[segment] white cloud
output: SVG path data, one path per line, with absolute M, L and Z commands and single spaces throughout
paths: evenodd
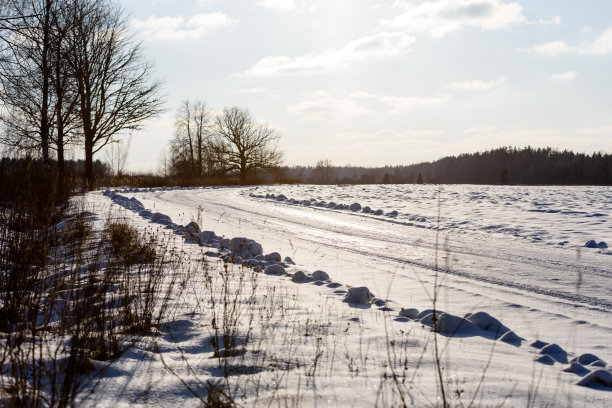
M 370 111 L 362 107 L 356 100 L 367 101 L 371 106 L 373 102 L 388 107 L 387 113 L 392 114 L 401 113 L 419 107 L 435 106 L 444 104 L 451 100 L 450 95 L 444 95 L 436 97 L 408 96 L 379 95 L 365 91 L 359 90 L 351 93 L 348 97 L 338 99 L 330 96 L 329 92 L 322 91 L 309 94 L 307 100 L 298 104 L 291 106 L 288 110 L 293 113 L 299 113 L 309 119 L 321 119 L 344 118 L 369 113 Z M 327 109 L 331 113 L 326 113 Z
M 361 99 L 378 99 L 379 95 L 364 91 L 356 91 L 348 95 L 352 98 Z
M 407 30 L 411 32 L 424 33 L 438 37 L 442 37 L 450 33 L 469 27 L 479 28 L 485 30 L 496 30 L 506 28 L 514 24 L 522 23 L 527 21 L 522 11 L 522 6 L 517 3 L 504 4 L 499 0 L 440 0 L 438 1 L 427 1 L 409 9 L 393 19 L 382 21 L 383 25 Z
M 568 71 L 566 72 L 553 74 L 549 76 L 549 79 L 553 81 L 562 82 L 569 82 L 574 80 L 578 76 L 578 72 L 574 71 Z
M 597 38 L 593 42 L 583 44 L 578 46 L 570 45 L 563 41 L 555 41 L 536 44 L 525 48 L 516 49 L 519 52 L 530 52 L 547 57 L 553 57 L 564 54 L 598 55 L 604 55 L 612 53 L 612 26 L 606 30 Z
M 295 9 L 296 5 L 294 0 L 263 0 L 259 2 L 256 5 L 266 8 L 278 11 L 287 11 Z
M 466 91 L 485 91 L 490 90 L 503 85 L 506 81 L 506 77 L 501 77 L 496 80 L 491 80 L 487 81 L 483 80 L 467 80 L 454 82 L 448 85 L 447 84 L 447 88 L 455 90 Z
M 439 136 L 443 134 L 443 132 L 439 130 L 409 130 L 399 131 L 391 129 L 385 129 L 371 133 L 355 131 L 342 132 L 337 135 L 337 138 L 341 140 L 353 142 L 366 141 L 375 141 L 379 143 L 384 140 L 386 142 L 396 143 L 397 141 L 412 140 L 423 140 L 435 136 Z
M 263 87 L 253 87 L 251 88 L 246 88 L 236 89 L 235 92 L 244 93 L 258 94 L 267 92 L 267 89 Z
M 351 41 L 340 50 L 330 50 L 319 53 L 312 53 L 296 57 L 279 56 L 263 57 L 242 75 L 251 76 L 296 75 L 325 73 L 348 68 L 351 63 L 371 59 L 397 56 L 407 51 L 414 42 L 415 38 L 402 33 L 392 33 L 383 32 Z
M 173 17 L 168 16 L 158 17 L 154 15 L 150 16 L 145 20 L 133 19 L 131 23 L 132 27 L 141 32 L 146 39 L 162 41 L 178 41 L 196 39 L 200 38 L 207 33 L 216 29 L 231 25 L 236 22 L 223 13 L 219 12 L 207 13 L 197 14 L 186 20 L 183 16 Z
M 390 113 L 394 114 L 403 112 L 417 107 L 426 106 L 435 106 L 444 104 L 450 100 L 448 94 L 440 97 L 429 97 L 407 96 L 382 96 L 378 98 L 380 102 L 391 107 Z
M 592 45 L 587 46 L 584 52 L 589 54 L 602 55 L 612 53 L 612 27 L 610 27 L 591 44 Z
M 533 45 L 526 48 L 517 49 L 518 52 L 530 52 L 535 53 L 542 56 L 549 57 L 553 57 L 564 54 L 568 54 L 576 52 L 576 48 L 567 44 L 562 41 L 553 41 Z
M 309 99 L 293 105 L 287 108 L 289 113 L 301 115 L 303 120 L 328 120 L 345 119 L 356 116 L 370 114 L 369 110 L 362 107 L 351 99 L 341 99 L 328 97 L 328 98 Z

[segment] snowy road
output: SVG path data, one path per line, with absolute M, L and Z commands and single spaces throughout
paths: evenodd
M 438 234 L 434 228 L 424 228 L 387 218 L 311 206 L 299 206 L 248 196 L 253 189 L 225 188 L 142 192 L 134 194 L 147 208 L 167 214 L 177 223 L 184 224 L 202 217 L 202 230 L 210 230 L 227 237 L 244 236 L 260 242 L 266 252 L 278 251 L 284 256 L 289 255 L 301 266 L 310 271 L 321 269 L 329 273 L 334 281 L 353 286 L 368 286 L 377 296 L 392 299 L 395 309 L 413 307 L 423 310 L 430 307 L 436 269 L 440 281 L 439 309 L 458 315 L 484 310 L 497 317 L 523 337 L 554 342 L 577 353 L 594 352 L 607 361 L 612 360 L 612 323 L 609 312 L 612 308 L 612 257 L 605 252 L 532 243 L 499 234 L 488 234 L 477 231 L 445 229 Z M 444 219 L 452 218 L 452 207 L 441 204 L 440 211 Z M 492 211 L 483 215 L 494 218 L 496 214 Z

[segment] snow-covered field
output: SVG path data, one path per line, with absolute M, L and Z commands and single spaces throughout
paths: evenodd
M 500 406 L 609 406 L 612 390 L 612 324 L 612 253 L 605 243 L 612 244 L 612 187 L 556 187 L 389 185 L 344 186 L 276 185 L 238 188 L 158 189 L 129 189 L 89 193 L 86 204 L 103 219 L 109 212 L 123 214 L 141 229 L 155 227 L 194 260 L 205 259 L 213 270 L 231 270 L 231 292 L 242 306 L 225 312 L 232 317 L 241 349 L 224 358 L 211 344 L 211 317 L 205 304 L 218 304 L 208 291 L 229 285 L 214 272 L 205 279 L 195 274 L 191 289 L 175 302 L 174 321 L 163 328 L 154 353 L 145 346 L 133 349 L 114 362 L 87 401 L 95 405 L 127 405 L 131 403 L 196 406 L 202 403 L 196 396 L 206 396 L 205 381 L 221 381 L 240 406 L 430 406 L 443 405 L 439 375 L 450 405 Z M 198 220 L 202 233 L 180 227 Z M 438 321 L 432 320 L 435 295 Z M 434 338 L 438 343 L 439 366 L 436 362 Z

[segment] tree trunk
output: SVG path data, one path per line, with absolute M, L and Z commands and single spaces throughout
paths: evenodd
M 58 98 L 57 132 L 57 142 L 56 140 L 57 148 L 58 176 L 58 187 L 62 195 L 64 194 L 65 180 L 65 170 L 64 147 L 64 128 L 63 119 L 61 116 L 61 98 Z
M 41 118 L 41 137 L 42 157 L 46 166 L 48 166 L 49 156 L 49 120 L 48 116 L 49 96 L 49 88 L 50 70 L 48 58 L 48 53 L 50 46 L 49 34 L 50 28 L 50 22 L 51 4 L 52 0 L 45 0 L 45 12 L 43 26 L 43 33 L 42 56 L 41 67 L 42 81 L 42 95 Z
M 94 148 L 93 140 L 93 136 L 85 134 L 85 177 L 86 185 L 88 189 L 93 189 L 94 180 L 93 167 L 93 146 Z

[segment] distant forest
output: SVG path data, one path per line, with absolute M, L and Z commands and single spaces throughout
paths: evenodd
M 336 166 L 329 160 L 321 160 L 314 166 L 288 166 L 256 171 L 246 184 L 277 183 L 349 184 L 462 184 L 574 185 L 612 185 L 612 155 L 600 153 L 588 155 L 546 148 L 512 148 L 506 147 L 488 151 L 448 157 L 435 161 L 408 165 L 377 167 Z M 111 163 L 95 160 L 93 164 L 93 172 L 103 185 L 165 186 L 176 185 L 188 186 L 209 185 L 229 185 L 242 184 L 238 170 L 221 176 L 185 176 L 165 174 L 162 168 L 158 174 L 123 174 L 118 176 Z M 25 158 L 5 158 L 0 158 L 0 188 L 7 172 L 17 169 L 24 169 L 40 160 Z M 65 160 L 66 176 L 70 178 L 81 178 L 85 176 L 85 162 L 81 160 Z M 50 163 L 53 169 L 58 164 L 53 160 Z
M 518 148 L 504 147 L 488 151 L 447 157 L 431 162 L 426 162 L 403 166 L 388 166 L 377 168 L 333 166 L 329 160 L 322 160 L 314 167 L 299 166 L 283 168 L 283 176 L 289 181 L 328 184 L 379 184 L 430 183 L 453 184 L 503 184 L 540 185 L 612 185 L 612 155 L 599 153 L 588 155 L 565 150 L 561 151 L 550 148 Z

